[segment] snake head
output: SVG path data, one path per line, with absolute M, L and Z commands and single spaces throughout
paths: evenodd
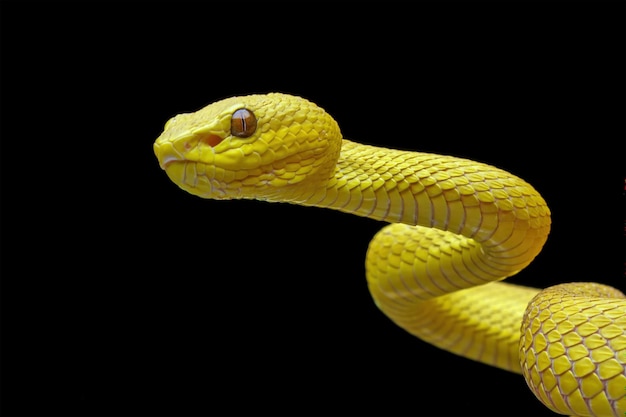
M 209 105 L 193 113 L 178 114 L 167 122 L 162 133 L 154 144 L 154 151 L 161 167 L 173 182 L 190 193 L 204 198 L 219 199 L 249 198 L 273 201 L 281 194 L 281 200 L 304 198 L 324 186 L 333 174 L 340 151 L 342 138 L 338 125 L 323 109 L 302 98 L 283 94 L 274 93 L 266 95 L 254 95 L 229 98 Z

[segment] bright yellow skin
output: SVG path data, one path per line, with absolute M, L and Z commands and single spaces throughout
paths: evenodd
M 522 270 L 540 252 L 550 230 L 550 211 L 540 194 L 523 180 L 492 166 L 454 157 L 365 146 L 342 138 L 338 125 L 325 111 L 305 99 L 281 94 L 272 94 L 227 98 L 194 113 L 178 115 L 170 120 L 154 145 L 155 155 L 171 180 L 186 191 L 204 198 L 219 199 L 248 198 L 330 208 L 391 223 L 380 231 L 370 243 L 366 259 L 367 283 L 376 304 L 389 318 L 415 336 L 450 352 L 524 375 L 530 388 L 546 406 L 557 413 L 584 416 L 623 416 L 626 412 L 626 300 L 620 291 L 604 285 L 588 283 L 566 284 L 543 290 L 497 282 Z M 255 114 L 258 126 L 251 136 L 244 138 L 231 135 L 231 119 L 234 111 L 244 108 Z

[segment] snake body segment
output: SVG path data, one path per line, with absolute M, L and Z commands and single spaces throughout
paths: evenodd
M 376 305 L 396 324 L 423 340 L 454 353 L 524 375 L 535 395 L 553 411 L 566 414 L 620 416 L 626 411 L 626 301 L 620 291 L 598 284 L 566 284 L 542 290 L 499 282 L 526 267 L 540 252 L 550 231 L 550 212 L 542 196 L 527 182 L 503 170 L 463 158 L 366 146 L 342 138 L 338 125 L 324 110 L 303 98 L 282 94 L 271 94 L 228 98 L 193 113 L 173 117 L 153 146 L 160 164 L 172 181 L 185 190 L 202 198 L 221 199 L 248 198 L 330 208 L 391 223 L 383 228 L 370 242 L 366 259 L 367 283 Z

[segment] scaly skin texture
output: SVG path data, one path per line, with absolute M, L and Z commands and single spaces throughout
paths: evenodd
M 153 146 L 160 164 L 172 181 L 191 194 L 213 199 L 247 198 L 330 208 L 391 223 L 380 231 L 370 243 L 366 259 L 367 282 L 375 303 L 391 320 L 414 335 L 450 352 L 513 372 L 522 373 L 538 399 L 557 413 L 584 416 L 623 416 L 626 411 L 626 301 L 622 293 L 610 287 L 591 283 L 565 284 L 543 290 L 496 282 L 516 273 L 529 264 L 542 249 L 550 229 L 550 212 L 542 196 L 528 183 L 500 169 L 466 159 L 368 146 L 342 139 L 338 125 L 325 111 L 305 99 L 282 94 L 272 94 L 227 98 L 194 113 L 178 115 L 170 120 Z M 241 120 L 239 109 L 247 109 L 254 119 Z

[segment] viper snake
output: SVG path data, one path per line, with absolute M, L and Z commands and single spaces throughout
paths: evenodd
M 253 199 L 329 208 L 390 223 L 371 240 L 366 257 L 366 279 L 374 302 L 393 322 L 424 341 L 461 356 L 523 375 L 537 398 L 556 413 L 580 416 L 626 416 L 626 299 L 618 289 L 595 283 L 567 283 L 542 290 L 500 282 L 527 266 L 541 250 L 550 232 L 550 210 L 541 195 L 524 180 L 493 166 L 457 157 L 389 149 L 361 144 L 342 138 L 338 124 L 322 108 L 301 97 L 275 93 L 227 98 L 192 113 L 180 114 L 169 120 L 153 147 L 160 165 L 174 183 L 189 193 L 208 199 Z M 373 116 L 380 136 L 391 130 Z

